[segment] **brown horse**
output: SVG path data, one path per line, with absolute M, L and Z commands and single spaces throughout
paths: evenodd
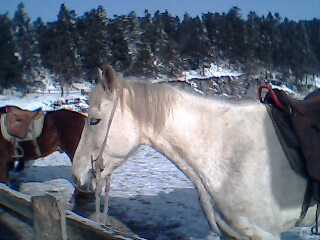
M 56 151 L 65 152 L 72 162 L 74 155 L 76 149 L 86 120 L 86 116 L 78 112 L 62 109 L 55 111 L 49 111 L 45 113 L 43 124 L 42 132 L 36 139 L 37 145 L 32 141 L 23 141 L 19 144 L 23 151 L 23 157 L 19 159 L 20 170 L 24 165 L 24 161 L 34 160 L 48 155 Z M 10 184 L 9 171 L 16 159 L 13 159 L 13 146 L 12 142 L 8 141 L 0 133 L 0 182 Z M 6 113 L 7 106 L 0 109 L 0 114 Z M 36 149 L 37 147 L 40 151 L 40 156 Z

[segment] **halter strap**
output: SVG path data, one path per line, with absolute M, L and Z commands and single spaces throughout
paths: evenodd
M 102 155 L 106 147 L 107 141 L 107 140 L 109 133 L 111 125 L 115 112 L 119 98 L 119 96 L 117 93 L 117 97 L 113 105 L 113 106 L 109 119 L 106 134 L 100 150 L 100 152 L 98 156 L 95 161 L 96 163 L 96 167 L 103 167 L 103 160 Z
M 95 196 L 96 202 L 95 201 L 96 215 L 96 221 L 100 223 L 100 198 L 103 186 L 103 179 L 101 179 L 101 173 L 104 167 L 102 155 L 106 147 L 108 136 L 112 121 L 114 117 L 119 98 L 119 93 L 118 91 L 117 96 L 112 108 L 108 123 L 106 135 L 105 137 L 98 156 L 95 160 L 93 160 L 91 158 L 92 166 L 93 169 L 93 162 L 95 162 L 95 168 L 92 172 L 97 185 L 96 188 Z M 107 221 L 108 203 L 108 198 L 109 200 L 108 194 L 110 190 L 110 176 L 107 176 L 106 180 L 106 184 L 105 193 L 106 194 L 103 215 L 102 224 L 106 225 Z

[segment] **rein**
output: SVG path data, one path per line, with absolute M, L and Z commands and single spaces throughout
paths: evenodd
M 309 207 L 313 205 L 312 202 L 313 198 L 311 192 L 315 190 L 314 183 L 311 178 L 306 175 L 305 177 L 308 179 L 303 202 L 301 209 L 300 216 L 298 220 L 295 224 L 296 226 L 300 226 L 306 215 L 309 208 Z M 263 88 L 267 89 L 275 105 L 279 108 L 285 111 L 285 107 L 279 101 L 272 88 L 268 86 L 260 86 L 258 90 L 258 97 L 261 103 L 266 103 L 264 98 L 263 100 L 261 94 Z M 316 205 L 315 224 L 311 229 L 311 234 L 316 235 L 320 236 L 319 224 L 320 208 L 320 203 L 318 199 Z M 301 173 L 301 167 L 297 168 L 297 164 L 293 164 L 296 166 L 292 167 L 291 163 L 294 162 L 289 160 L 291 155 L 291 158 L 295 158 L 291 147 L 290 153 L 291 152 L 292 153 L 287 154 L 289 148 L 287 144 L 283 143 L 286 147 L 282 146 L 285 151 L 285 153 L 293 170 L 297 171 Z M 272 116 L 272 110 L 268 110 L 269 115 L 272 120 L 273 124 L 277 133 L 281 132 L 280 128 L 276 122 L 274 116 Z M 281 141 L 285 142 L 284 140 L 280 141 L 281 137 L 278 136 L 281 144 L 282 145 Z M 291 109 L 289 109 L 290 111 L 290 115 L 291 113 Z
M 108 137 L 112 121 L 115 113 L 119 98 L 119 94 L 117 94 L 117 97 L 113 105 L 109 119 L 106 134 L 98 156 L 94 161 L 91 155 L 91 159 L 92 171 L 93 178 L 96 182 L 96 189 L 95 193 L 96 205 L 96 221 L 100 223 L 100 199 L 103 186 L 103 180 L 101 177 L 101 172 L 102 172 L 104 168 L 103 159 L 102 155 L 106 147 Z M 105 189 L 105 201 L 103 214 L 102 223 L 104 225 L 106 225 L 107 221 L 108 205 L 109 200 L 109 196 L 111 177 L 112 176 L 108 175 L 105 180 L 106 180 Z

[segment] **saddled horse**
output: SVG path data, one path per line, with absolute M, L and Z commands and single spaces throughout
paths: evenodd
M 96 172 L 101 171 L 101 178 L 109 178 L 115 169 L 124 163 L 142 144 L 149 145 L 165 155 L 169 159 L 192 181 L 199 195 L 199 200 L 211 228 L 225 239 L 279 240 L 281 232 L 291 228 L 299 218 L 307 181 L 295 173 L 290 166 L 276 134 L 271 120 L 264 105 L 256 101 L 232 101 L 225 99 L 200 96 L 167 86 L 141 82 L 127 81 L 121 78 L 115 78 L 110 65 L 105 65 L 103 71 L 100 71 L 100 81 L 91 94 L 89 104 L 89 116 L 85 125 L 74 159 L 72 168 L 73 176 L 79 188 L 85 191 L 95 191 L 97 185 L 95 180 Z M 302 224 L 311 225 L 314 221 L 315 210 L 312 206 Z M 94 164 L 97 160 L 101 159 L 101 164 Z
M 50 154 L 56 151 L 65 152 L 72 162 L 73 160 L 74 154 L 80 139 L 83 128 L 87 117 L 81 113 L 64 109 L 45 112 L 41 134 L 36 138 L 36 142 L 31 140 L 18 142 L 20 147 L 21 147 L 23 154 L 19 160 L 22 161 L 26 161 L 33 160 L 48 156 Z M 15 159 L 12 158 L 14 145 L 12 143 L 4 138 L 2 134 L 0 134 L 0 181 L 10 184 L 9 173 L 9 167 Z M 7 107 L 0 108 L 0 114 L 5 114 Z

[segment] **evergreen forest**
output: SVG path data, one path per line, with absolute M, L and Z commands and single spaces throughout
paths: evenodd
M 97 68 L 105 61 L 109 62 L 116 71 L 122 72 L 125 76 L 150 77 L 154 78 L 159 76 L 174 77 L 179 76 L 184 70 L 202 69 L 211 63 L 220 64 L 226 64 L 230 67 L 242 72 L 247 76 L 269 71 L 280 73 L 282 82 L 291 79 L 300 81 L 307 76 L 320 75 L 320 19 L 316 18 L 312 20 L 294 21 L 281 17 L 278 13 L 259 16 L 253 10 L 244 18 L 241 14 L 241 9 L 233 7 L 226 13 L 213 12 L 204 13 L 200 16 L 192 17 L 186 12 L 182 19 L 176 16 L 172 16 L 168 11 L 151 13 L 146 9 L 143 16 L 139 16 L 133 11 L 126 15 L 107 16 L 107 12 L 102 5 L 87 12 L 82 16 L 77 16 L 75 11 L 62 4 L 55 21 L 45 23 L 41 18 L 31 22 L 23 3 L 20 3 L 12 18 L 8 13 L 0 14 L 0 89 L 16 88 L 26 92 L 31 88 L 40 84 L 44 69 L 55 76 L 55 80 L 63 86 L 67 86 L 80 79 L 92 81 L 97 77 Z

